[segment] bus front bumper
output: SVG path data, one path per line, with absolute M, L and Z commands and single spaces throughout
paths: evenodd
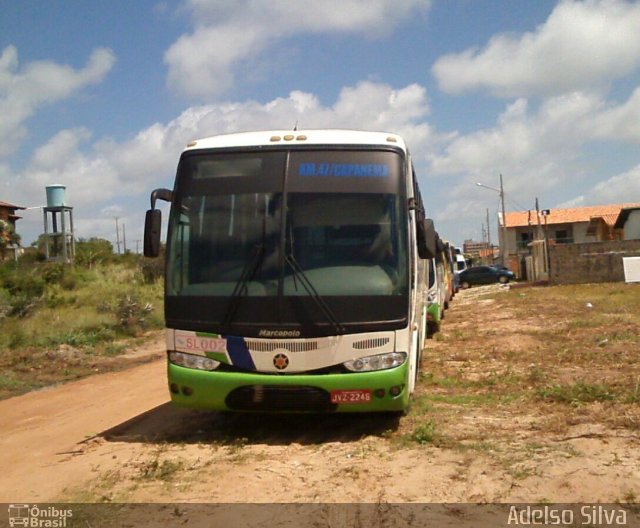
M 330 374 L 301 374 L 279 375 L 217 371 L 204 371 L 168 364 L 168 381 L 172 401 L 179 406 L 214 410 L 260 412 L 384 412 L 405 410 L 409 404 L 408 361 L 401 366 L 386 370 L 358 373 Z

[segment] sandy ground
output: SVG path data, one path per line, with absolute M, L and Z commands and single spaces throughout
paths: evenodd
M 488 444 L 471 449 L 399 441 L 401 431 L 411 423 L 411 413 L 405 417 L 355 416 L 284 416 L 230 415 L 174 408 L 168 402 L 164 360 L 155 360 L 121 372 L 103 374 L 0 402 L 0 502 L 57 502 L 311 503 L 536 502 L 637 502 L 640 491 L 640 443 L 637 430 L 609 429 L 598 423 L 580 423 L 554 431 L 540 428 L 546 417 L 544 408 L 514 413 L 512 409 L 468 409 L 454 416 L 458 430 L 486 438 Z M 447 315 L 446 323 L 451 328 L 466 324 L 469 303 L 477 302 L 471 292 L 462 294 Z M 450 344 L 431 340 L 429 353 L 453 354 Z M 164 345 L 161 337 L 137 354 L 160 354 Z M 497 431 L 501 438 L 490 442 Z

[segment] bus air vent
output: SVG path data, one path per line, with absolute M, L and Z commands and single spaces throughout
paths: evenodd
M 247 346 L 250 351 L 255 352 L 272 352 L 276 350 L 286 350 L 293 353 L 298 352 L 310 352 L 318 349 L 318 341 L 302 341 L 298 342 L 284 341 L 257 341 L 247 340 Z
M 386 346 L 390 341 L 390 337 L 382 337 L 378 338 L 373 338 L 357 341 L 352 344 L 353 348 L 359 350 L 380 348 Z

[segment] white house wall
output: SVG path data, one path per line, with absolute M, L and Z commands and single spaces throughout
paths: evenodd
M 640 239 L 640 210 L 631 211 L 624 226 L 624 240 L 631 240 Z
M 596 242 L 596 237 L 587 235 L 587 231 L 589 224 L 588 222 L 581 222 L 572 224 L 573 234 L 573 243 Z

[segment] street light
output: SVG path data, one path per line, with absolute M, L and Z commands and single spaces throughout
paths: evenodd
M 501 234 L 500 241 L 500 247 L 501 261 L 503 266 L 507 265 L 506 264 L 506 257 L 505 253 L 506 245 L 506 223 L 505 206 L 502 174 L 500 174 L 500 189 L 488 186 L 478 182 L 476 184 L 477 186 L 491 190 L 499 193 L 500 198 L 501 202 L 502 218 Z

